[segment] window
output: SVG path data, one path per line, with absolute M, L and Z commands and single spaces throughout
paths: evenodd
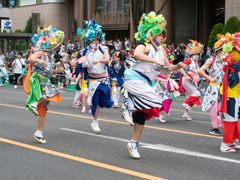
M 130 10 L 130 0 L 95 0 L 96 8 L 96 12 L 101 13 L 101 12 L 108 13 L 109 11 L 113 13 L 117 13 L 118 11 L 121 12 L 126 12 Z
M 2 4 L 2 7 L 9 7 L 9 0 L 0 0 L 0 4 Z
M 16 57 L 18 52 L 22 52 L 24 58 L 27 54 L 27 50 L 28 50 L 27 44 L 27 40 L 23 39 L 11 40 L 8 39 L 7 42 L 7 49 L 6 58 L 12 58 Z
M 24 6 L 33 5 L 45 3 L 64 3 L 67 1 L 65 0 L 15 0 L 15 7 Z M 9 0 L 5 0 L 7 1 Z

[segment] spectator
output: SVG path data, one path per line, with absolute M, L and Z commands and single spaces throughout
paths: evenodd
M 68 53 L 67 55 L 66 50 L 63 50 L 61 57 L 62 55 L 62 62 L 67 62 L 68 60 Z
M 204 65 L 204 64 L 209 57 L 210 59 L 210 56 L 211 50 L 208 49 L 201 62 L 201 66 Z
M 128 40 L 126 36 L 124 44 L 126 46 L 124 48 L 126 49 L 130 47 L 129 41 Z
M 22 71 L 25 67 L 25 61 L 22 57 L 22 53 L 20 52 L 18 52 L 17 57 L 14 61 L 12 65 L 14 68 L 13 73 L 14 74 L 10 76 L 10 82 L 12 85 L 13 79 L 14 77 L 15 79 L 15 83 L 14 88 L 17 88 L 17 84 L 19 76 L 21 76 L 22 72 Z
M 181 75 L 181 72 L 178 70 L 173 71 L 170 75 L 170 78 L 173 79 L 180 79 Z
M 62 57 L 59 53 L 59 51 L 58 49 L 53 57 L 54 59 L 55 64 L 56 63 L 60 62 Z

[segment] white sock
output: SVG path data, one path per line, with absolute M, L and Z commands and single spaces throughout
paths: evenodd
M 93 120 L 93 126 L 96 126 L 94 125 L 98 126 L 98 120 Z
M 86 110 L 86 106 L 83 106 L 82 110 L 85 111 Z
M 32 105 L 36 107 L 38 106 L 38 102 L 36 101 L 31 104 Z
M 184 116 L 188 116 L 188 113 L 186 112 L 184 112 Z
M 37 130 L 34 135 L 38 136 L 39 137 L 43 137 L 42 132 L 42 131 Z
M 136 141 L 135 141 L 132 139 L 130 140 L 136 143 Z

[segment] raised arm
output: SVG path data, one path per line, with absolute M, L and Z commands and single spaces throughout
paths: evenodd
M 198 73 L 205 78 L 209 80 L 213 83 L 216 83 L 217 82 L 217 78 L 212 78 L 205 73 L 205 70 L 211 66 L 211 61 L 208 59 L 204 64 L 199 70 Z
M 42 56 L 44 52 L 42 51 L 37 51 L 39 52 L 35 52 L 34 54 L 29 57 L 27 61 L 31 63 L 38 63 L 42 65 L 47 63 L 45 61 L 41 59 L 41 55 Z

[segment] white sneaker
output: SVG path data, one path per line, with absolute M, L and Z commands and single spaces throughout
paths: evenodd
M 45 139 L 42 137 L 40 137 L 35 134 L 34 133 L 34 138 L 39 142 L 43 144 L 47 143 Z
M 139 142 L 136 142 L 132 140 L 128 143 L 127 147 L 130 153 L 133 158 L 140 158 L 140 154 L 138 153 L 137 149 Z
M 190 121 L 191 120 L 193 119 L 188 115 L 184 115 L 181 117 L 185 118 L 185 119 Z
M 130 112 L 126 109 L 122 110 L 122 115 L 126 122 L 130 124 L 131 125 L 135 125 L 134 121 L 133 123 L 132 113 Z
M 170 109 L 168 113 L 165 113 L 165 116 L 170 116 Z
M 240 149 L 240 146 L 235 143 L 231 144 L 227 144 L 228 147 L 234 149 Z
M 15 90 L 17 87 L 17 85 L 14 85 Z
M 91 113 L 91 109 L 87 112 L 90 113 Z
M 87 112 L 84 110 L 82 110 L 81 113 L 85 114 Z
M 236 150 L 232 148 L 230 148 L 227 144 L 223 143 L 222 144 L 220 148 L 220 151 L 223 152 L 236 152 Z
M 166 122 L 165 119 L 163 115 L 160 115 L 159 120 L 161 123 L 165 123 Z
M 93 124 L 92 122 L 91 125 L 92 129 L 96 132 L 101 132 L 101 131 L 98 124 L 98 120 L 93 120 Z
M 38 103 L 36 100 L 34 103 L 28 104 L 29 109 L 34 115 L 38 116 L 39 114 L 37 110 Z
M 191 108 L 188 104 L 184 103 L 182 104 L 186 109 L 191 110 Z

